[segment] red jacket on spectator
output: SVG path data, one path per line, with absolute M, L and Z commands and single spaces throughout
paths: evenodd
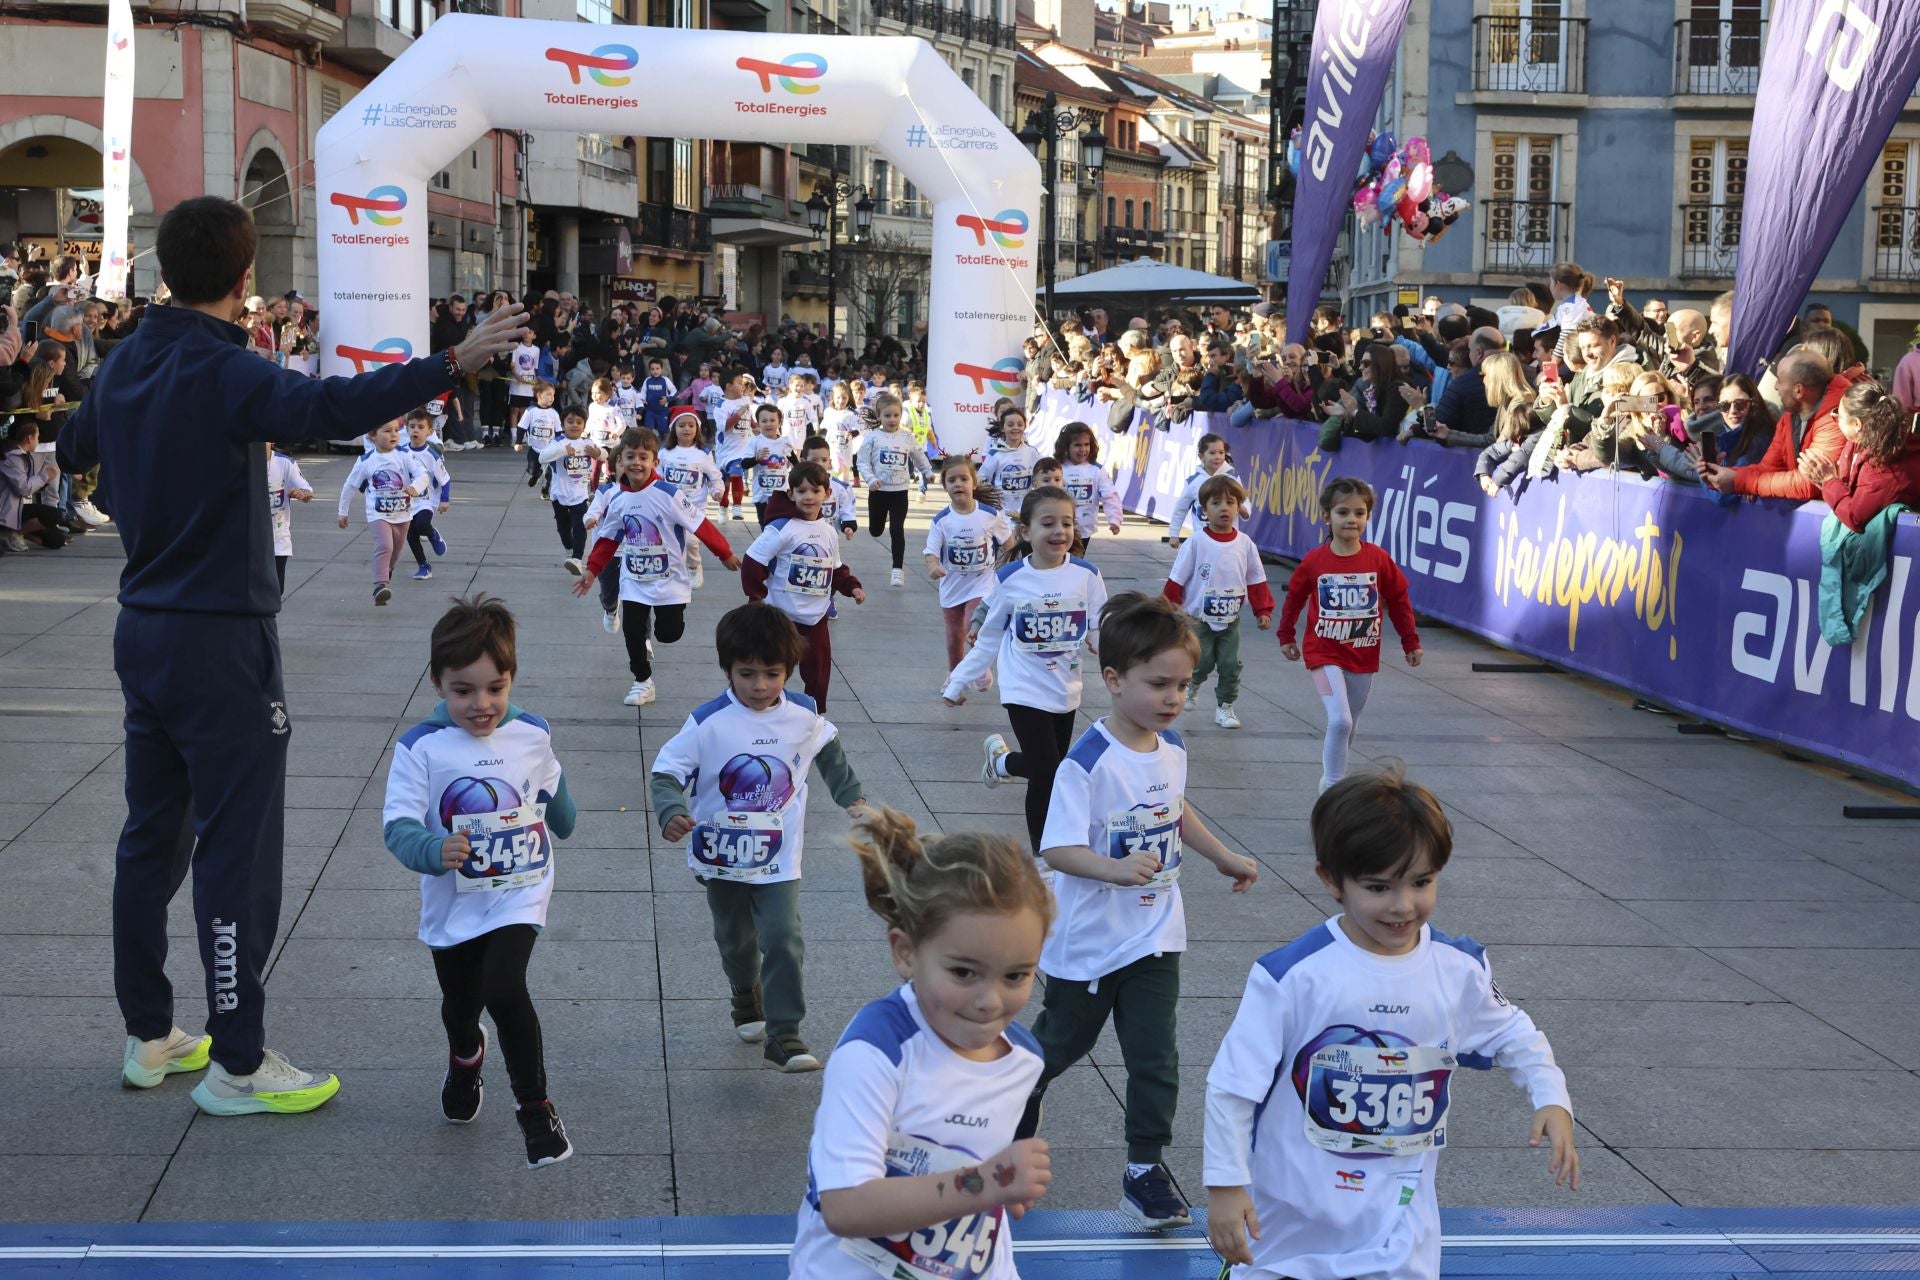
M 1885 508 L 1896 503 L 1920 507 L 1920 437 L 1908 435 L 1901 452 L 1889 463 L 1867 457 L 1850 441 L 1838 460 L 1838 474 L 1822 487 L 1820 496 L 1847 527 L 1857 533 Z
M 1283 378 L 1270 382 L 1259 376 L 1246 380 L 1247 398 L 1256 410 L 1277 409 L 1287 416 L 1298 419 L 1313 420 L 1314 416 L 1310 390 L 1296 387 L 1290 380 Z
M 1803 502 L 1817 498 L 1815 488 L 1798 469 L 1798 458 L 1803 451 L 1837 461 L 1846 443 L 1838 425 L 1837 406 L 1851 383 L 1845 375 L 1835 375 L 1814 412 L 1799 446 L 1794 445 L 1794 415 L 1783 411 L 1768 449 L 1760 462 L 1734 470 L 1734 492 L 1741 496 L 1783 498 Z

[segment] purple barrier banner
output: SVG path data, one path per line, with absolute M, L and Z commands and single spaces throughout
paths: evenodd
M 1920 4 L 1912 0 L 1775 0 L 1756 98 L 1735 287 L 1737 297 L 1727 369 L 1754 375 L 1786 334 L 1920 76 Z
M 1489 499 L 1473 479 L 1476 452 L 1427 442 L 1348 442 L 1337 454 L 1319 452 L 1317 426 L 1276 418 L 1232 428 L 1222 415 L 1196 415 L 1164 432 L 1139 423 L 1123 435 L 1107 431 L 1105 410 L 1048 390 L 1034 415 L 1033 441 L 1045 450 L 1065 421 L 1089 421 L 1130 511 L 1165 520 L 1181 486 L 1196 468 L 1195 441 L 1209 431 L 1224 437 L 1254 510 L 1246 529 L 1263 551 L 1296 559 L 1325 539 L 1318 493 L 1335 474 L 1362 478 L 1378 495 L 1368 538 L 1384 547 L 1408 575 L 1416 610 L 1528 655 L 1590 675 L 1716 723 L 1857 765 L 1920 788 L 1920 605 L 1920 521 L 1904 515 L 1896 531 L 1890 574 L 1853 646 L 1835 651 L 1822 638 L 1818 614 L 1822 504 L 1721 503 L 1703 489 L 1604 473 L 1562 474 Z

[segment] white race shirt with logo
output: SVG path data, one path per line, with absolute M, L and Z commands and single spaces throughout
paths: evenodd
M 1024 495 L 1033 487 L 1032 474 L 1042 455 L 1037 448 L 1028 443 L 1015 448 L 1003 447 L 990 454 L 980 468 L 980 478 L 983 483 L 995 485 L 1010 497 L 1009 507 L 1016 510 Z
M 562 421 L 558 412 L 551 408 L 542 408 L 535 406 L 524 411 L 519 424 L 524 434 L 524 445 L 538 457 L 537 453 L 562 435 Z
M 615 562 L 619 567 L 619 599 L 653 606 L 689 603 L 692 593 L 686 553 L 688 541 L 705 520 L 703 509 L 658 473 L 650 484 L 638 490 L 619 488 L 608 498 L 604 513 L 593 531 L 594 544 L 604 540 L 616 543 Z
M 1170 729 L 1159 734 L 1152 752 L 1138 752 L 1117 742 L 1101 718 L 1073 746 L 1057 772 L 1040 850 L 1085 845 L 1101 856 L 1118 859 L 1145 848 L 1158 855 L 1163 870 L 1144 886 L 1122 886 L 1057 872 L 1052 881 L 1058 912 L 1042 951 L 1041 968 L 1048 976 L 1077 981 L 1095 980 L 1147 955 L 1185 951 L 1187 940 L 1179 878 L 1182 848 L 1179 827 L 1183 812 L 1188 757 L 1180 736 Z
M 934 515 L 922 555 L 935 557 L 947 574 L 938 582 L 941 607 L 950 608 L 984 598 L 993 590 L 995 560 L 1000 547 L 1011 537 L 1011 527 L 1003 511 L 976 505 L 973 511 L 962 516 L 949 507 Z
M 678 446 L 664 450 L 659 457 L 659 472 L 698 505 L 704 507 L 708 497 L 722 486 L 723 477 L 711 454 L 696 446 Z
M 566 507 L 589 501 L 592 495 L 592 478 L 595 459 L 587 452 L 590 442 L 584 436 L 578 439 L 560 438 L 541 451 L 538 459 L 551 468 L 549 492 L 553 502 Z
M 626 429 L 634 424 L 628 411 L 615 400 L 604 403 L 596 403 L 588 405 L 586 437 L 607 452 L 609 461 L 613 460 L 612 455 Z
M 1182 607 L 1188 615 L 1205 623 L 1213 632 L 1225 631 L 1239 616 L 1246 606 L 1249 584 L 1267 582 L 1264 566 L 1255 543 L 1244 532 L 1237 532 L 1231 542 L 1217 541 L 1204 526 L 1191 538 L 1182 543 L 1168 577 L 1182 587 Z
M 1063 466 L 1062 485 L 1074 500 L 1076 528 L 1082 538 L 1091 537 L 1102 522 L 1101 517 L 1104 511 L 1107 523 L 1117 523 L 1121 517 L 1121 498 L 1111 478 L 1103 468 L 1094 463 L 1068 463 Z
M 910 432 L 903 429 L 896 431 L 874 430 L 865 434 L 859 453 L 859 469 L 869 484 L 875 491 L 899 491 L 907 488 L 914 474 L 928 475 L 931 469 L 923 451 Z
M 418 456 L 410 452 L 397 449 L 384 453 L 374 451 L 363 455 L 354 465 L 343 484 L 338 515 L 347 516 L 351 495 L 357 490 L 364 494 L 365 521 L 405 524 L 411 520 L 414 498 L 406 489 L 416 486 L 430 486 L 430 481 Z
M 421 876 L 420 940 L 433 948 L 451 947 L 503 926 L 522 923 L 543 926 L 553 887 L 553 837 L 544 824 L 540 795 L 557 793 L 562 769 L 552 750 L 550 729 L 543 719 L 523 713 L 480 738 L 455 725 L 422 723 L 405 733 L 394 748 L 383 808 L 383 823 L 406 818 L 420 822 L 438 839 L 457 829 L 469 830 L 472 855 L 462 867 L 442 874 Z
M 510 354 L 511 379 L 510 392 L 512 398 L 532 399 L 534 393 L 534 384 L 538 370 L 540 358 L 539 347 L 528 344 L 521 344 L 514 347 Z
M 275 555 L 291 555 L 291 542 L 290 493 L 295 490 L 311 491 L 311 486 L 300 472 L 297 462 L 287 455 L 274 451 L 268 459 L 267 476 L 269 503 L 273 530 Z
M 830 479 L 830 491 L 822 507 L 821 518 L 836 528 L 849 524 L 857 526 L 859 522 L 857 491 L 850 482 L 834 477 Z
M 968 1214 L 895 1237 L 846 1241 L 830 1233 L 819 1207 L 822 1193 L 860 1187 L 882 1178 L 948 1172 L 976 1165 L 1005 1148 L 1012 1140 L 1028 1095 L 1044 1066 L 1040 1048 L 1026 1028 L 1014 1022 L 1004 1034 L 1005 1052 L 992 1062 L 977 1062 L 955 1053 L 928 1025 L 910 983 L 856 1013 L 827 1062 L 810 1146 L 808 1188 L 800 1208 L 789 1266 L 790 1280 L 871 1280 L 878 1276 L 940 1277 L 944 1280 L 1017 1280 L 1008 1218 L 1003 1209 Z
M 1001 567 L 975 645 L 950 674 L 943 696 L 956 700 L 964 696 L 965 686 L 995 669 L 1001 703 L 1057 712 L 1076 710 L 1080 704 L 1085 651 L 1097 647 L 1099 614 L 1107 599 L 1107 589 L 1098 567 L 1081 557 L 1070 557 L 1052 569 L 1037 569 L 1029 556 Z
M 724 469 L 730 464 L 752 456 L 754 440 L 758 437 L 754 428 L 752 409 L 757 402 L 750 398 L 722 400 L 716 421 L 716 443 L 718 464 Z M 747 412 L 735 426 L 734 421 L 743 409 Z
M 833 575 L 842 563 L 839 549 L 840 535 L 835 525 L 824 518 L 811 521 L 785 516 L 770 521 L 745 554 L 768 567 L 767 587 L 768 601 L 802 626 L 817 623 L 825 616 L 831 600 Z
M 695 709 L 679 731 L 659 750 L 650 772 L 671 775 L 685 789 L 694 828 L 688 839 L 688 866 L 698 877 L 764 884 L 800 878 L 809 772 L 819 751 L 838 734 L 807 696 L 787 690 L 780 701 L 762 712 L 746 708 L 729 691 Z
M 797 450 L 792 442 L 784 437 L 769 438 L 762 436 L 755 439 L 753 449 L 754 464 L 750 479 L 750 500 L 757 504 L 768 502 L 775 494 L 787 491 L 789 470 L 797 457 Z
M 410 446 L 403 446 L 403 450 L 413 455 L 419 462 L 421 468 L 429 482 L 426 492 L 414 498 L 409 515 L 424 511 L 433 512 L 442 500 L 450 498 L 451 478 L 440 450 L 431 443 L 420 449 L 414 449 Z
M 1240 1007 L 1209 1071 L 1204 1177 L 1207 1185 L 1250 1186 L 1263 1237 L 1251 1243 L 1254 1266 L 1234 1269 L 1235 1280 L 1339 1280 L 1346 1277 L 1438 1280 L 1442 1229 L 1434 1190 L 1438 1158 L 1448 1138 L 1450 1094 L 1458 1070 L 1498 1067 L 1528 1093 L 1533 1106 L 1570 1106 L 1566 1083 L 1544 1035 L 1495 986 L 1481 946 L 1427 927 L 1411 953 L 1384 957 L 1353 944 L 1337 916 L 1256 962 L 1246 983 Z

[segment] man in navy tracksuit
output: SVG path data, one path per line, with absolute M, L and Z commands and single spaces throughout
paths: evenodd
M 263 976 L 281 911 L 285 768 L 291 721 L 283 689 L 276 621 L 279 605 L 265 473 L 268 439 L 349 438 L 423 403 L 512 344 L 517 307 L 496 311 L 453 350 L 353 377 L 312 380 L 258 357 L 238 325 L 257 240 L 248 213 L 231 201 L 199 196 L 169 210 L 158 229 L 156 251 L 175 305 L 149 308 L 135 332 L 114 349 L 56 444 L 59 465 L 72 474 L 97 464 L 127 556 L 113 654 L 125 701 L 126 822 L 118 843 L 113 904 L 115 987 L 128 1034 L 122 1079 L 139 1088 L 212 1063 L 192 1096 L 201 1109 L 216 1115 L 310 1111 L 338 1092 L 336 1076 L 300 1070 L 265 1045 Z M 190 868 L 209 1013 L 204 1037 L 174 1027 L 172 989 L 164 970 L 168 905 Z

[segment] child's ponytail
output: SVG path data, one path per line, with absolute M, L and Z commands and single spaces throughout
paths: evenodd
M 934 934 L 954 915 L 969 913 L 1011 914 L 1024 909 L 1036 912 L 1044 929 L 1052 924 L 1053 901 L 1030 856 L 1012 838 L 986 833 L 953 833 L 923 842 L 912 819 L 893 809 L 879 806 L 853 828 L 850 843 L 860 861 L 864 894 L 871 910 L 916 943 Z

